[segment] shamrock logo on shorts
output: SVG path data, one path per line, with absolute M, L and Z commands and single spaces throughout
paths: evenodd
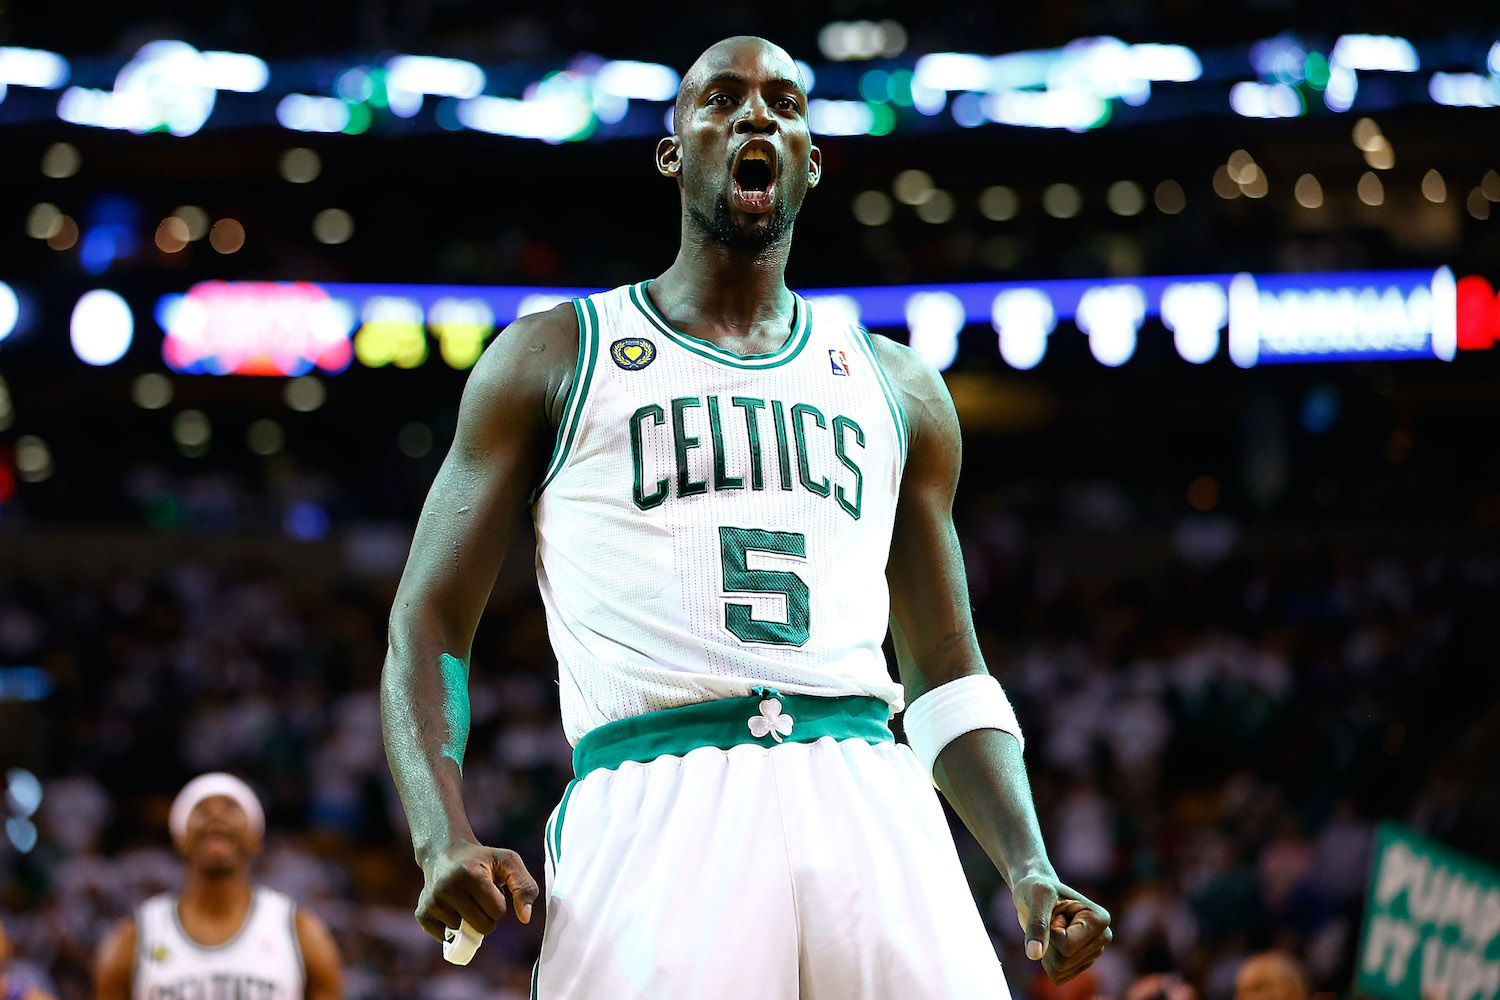
M 781 702 L 775 698 L 768 698 L 759 702 L 760 714 L 749 719 L 748 726 L 754 737 L 762 738 L 770 734 L 777 743 L 783 742 L 783 736 L 791 733 L 794 722 L 793 718 L 781 712 Z

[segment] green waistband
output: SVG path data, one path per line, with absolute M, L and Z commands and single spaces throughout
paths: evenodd
M 586 733 L 573 749 L 574 774 L 580 778 L 599 768 L 612 769 L 627 761 L 647 762 L 664 755 L 681 756 L 698 747 L 711 746 L 725 749 L 746 744 L 769 747 L 781 742 L 811 742 L 828 735 L 838 740 L 861 739 L 871 743 L 894 742 L 888 725 L 889 705 L 881 699 L 866 696 L 820 697 L 779 693 L 771 689 L 757 688 L 755 696 L 715 700 L 651 712 L 604 724 Z M 779 702 L 779 710 L 768 704 L 762 708 L 767 699 Z

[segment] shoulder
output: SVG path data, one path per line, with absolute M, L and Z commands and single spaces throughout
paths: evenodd
M 133 952 L 137 935 L 137 925 L 136 918 L 134 914 L 120 919 L 112 925 L 102 941 L 100 948 L 101 955 L 108 951 L 122 949 L 128 954 Z
M 299 945 L 308 977 L 323 982 L 336 981 L 341 967 L 341 960 L 335 939 L 323 920 L 310 910 L 298 907 L 294 911 L 294 921 Z
M 99 945 L 95 958 L 95 977 L 101 984 L 128 985 L 132 975 L 137 941 L 137 927 L 134 915 L 120 919 L 112 926 Z
M 571 373 L 575 361 L 579 336 L 579 325 L 576 311 L 571 301 L 562 303 L 544 311 L 520 317 L 502 330 L 489 344 L 474 369 L 470 381 L 489 382 L 521 375 L 550 372 L 564 368 Z
M 896 393 L 909 426 L 908 433 L 913 445 L 923 436 L 957 434 L 957 419 L 950 393 L 940 373 L 914 350 L 883 335 L 865 332 L 882 368 Z
M 579 340 L 579 325 L 576 311 L 571 301 L 562 303 L 547 310 L 517 318 L 492 340 L 471 373 L 463 391 L 466 405 L 482 413 L 499 412 L 514 416 L 516 407 L 525 407 L 554 425 L 574 376 Z

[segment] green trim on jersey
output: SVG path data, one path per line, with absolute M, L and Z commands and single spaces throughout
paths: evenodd
M 533 503 L 564 465 L 571 450 L 580 422 L 580 416 L 587 398 L 598 354 L 598 315 L 590 298 L 576 298 L 572 300 L 578 320 L 578 354 L 572 383 L 558 430 L 552 457 L 540 485 L 532 496 Z
M 665 755 L 682 756 L 699 747 L 711 746 L 724 749 L 747 744 L 769 747 L 776 745 L 771 734 L 758 738 L 750 731 L 749 720 L 761 716 L 761 695 L 703 702 L 650 712 L 610 722 L 589 731 L 576 744 L 573 755 L 574 773 L 579 779 L 596 769 L 613 769 L 628 761 L 648 762 Z M 836 740 L 861 739 L 873 744 L 895 742 L 888 725 L 890 705 L 882 699 L 868 696 L 822 697 L 779 693 L 765 688 L 765 697 L 779 699 L 782 713 L 792 719 L 792 730 L 784 736 L 784 742 L 812 742 L 828 735 Z
M 577 784 L 579 779 L 575 778 L 569 782 L 561 799 L 552 828 L 551 837 L 551 850 L 554 866 L 560 861 L 563 825 L 569 800 Z
M 868 332 L 862 327 L 855 326 L 855 342 L 862 349 L 873 367 L 896 426 L 899 442 L 900 464 L 904 468 L 908 447 L 908 427 L 903 408 L 896 393 L 879 360 Z
M 632 301 L 653 326 L 677 345 L 704 358 L 742 369 L 762 370 L 780 366 L 796 358 L 810 337 L 810 309 L 801 296 L 794 293 L 795 312 L 792 331 L 784 344 L 776 351 L 762 354 L 740 355 L 723 349 L 712 343 L 681 332 L 672 327 L 651 302 L 645 290 L 650 280 L 629 287 L 629 293 Z

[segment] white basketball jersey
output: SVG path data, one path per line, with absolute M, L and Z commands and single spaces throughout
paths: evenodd
M 906 445 L 904 416 L 863 329 L 817 318 L 798 295 L 790 335 L 778 351 L 743 357 L 673 329 L 650 302 L 646 281 L 575 300 L 580 330 L 578 368 L 535 506 L 538 579 L 559 668 L 564 728 L 571 743 L 601 724 L 655 710 L 718 698 L 745 696 L 758 686 L 811 695 L 871 695 L 903 708 L 902 688 L 891 680 L 881 646 L 888 626 L 889 600 L 885 572 Z
M 201 945 L 188 937 L 179 921 L 176 894 L 163 894 L 150 898 L 135 911 L 137 941 L 132 983 L 132 1000 L 300 1000 L 304 997 L 305 971 L 295 923 L 296 904 L 289 896 L 258 885 L 253 891 L 251 906 L 239 931 L 230 940 L 215 946 Z

